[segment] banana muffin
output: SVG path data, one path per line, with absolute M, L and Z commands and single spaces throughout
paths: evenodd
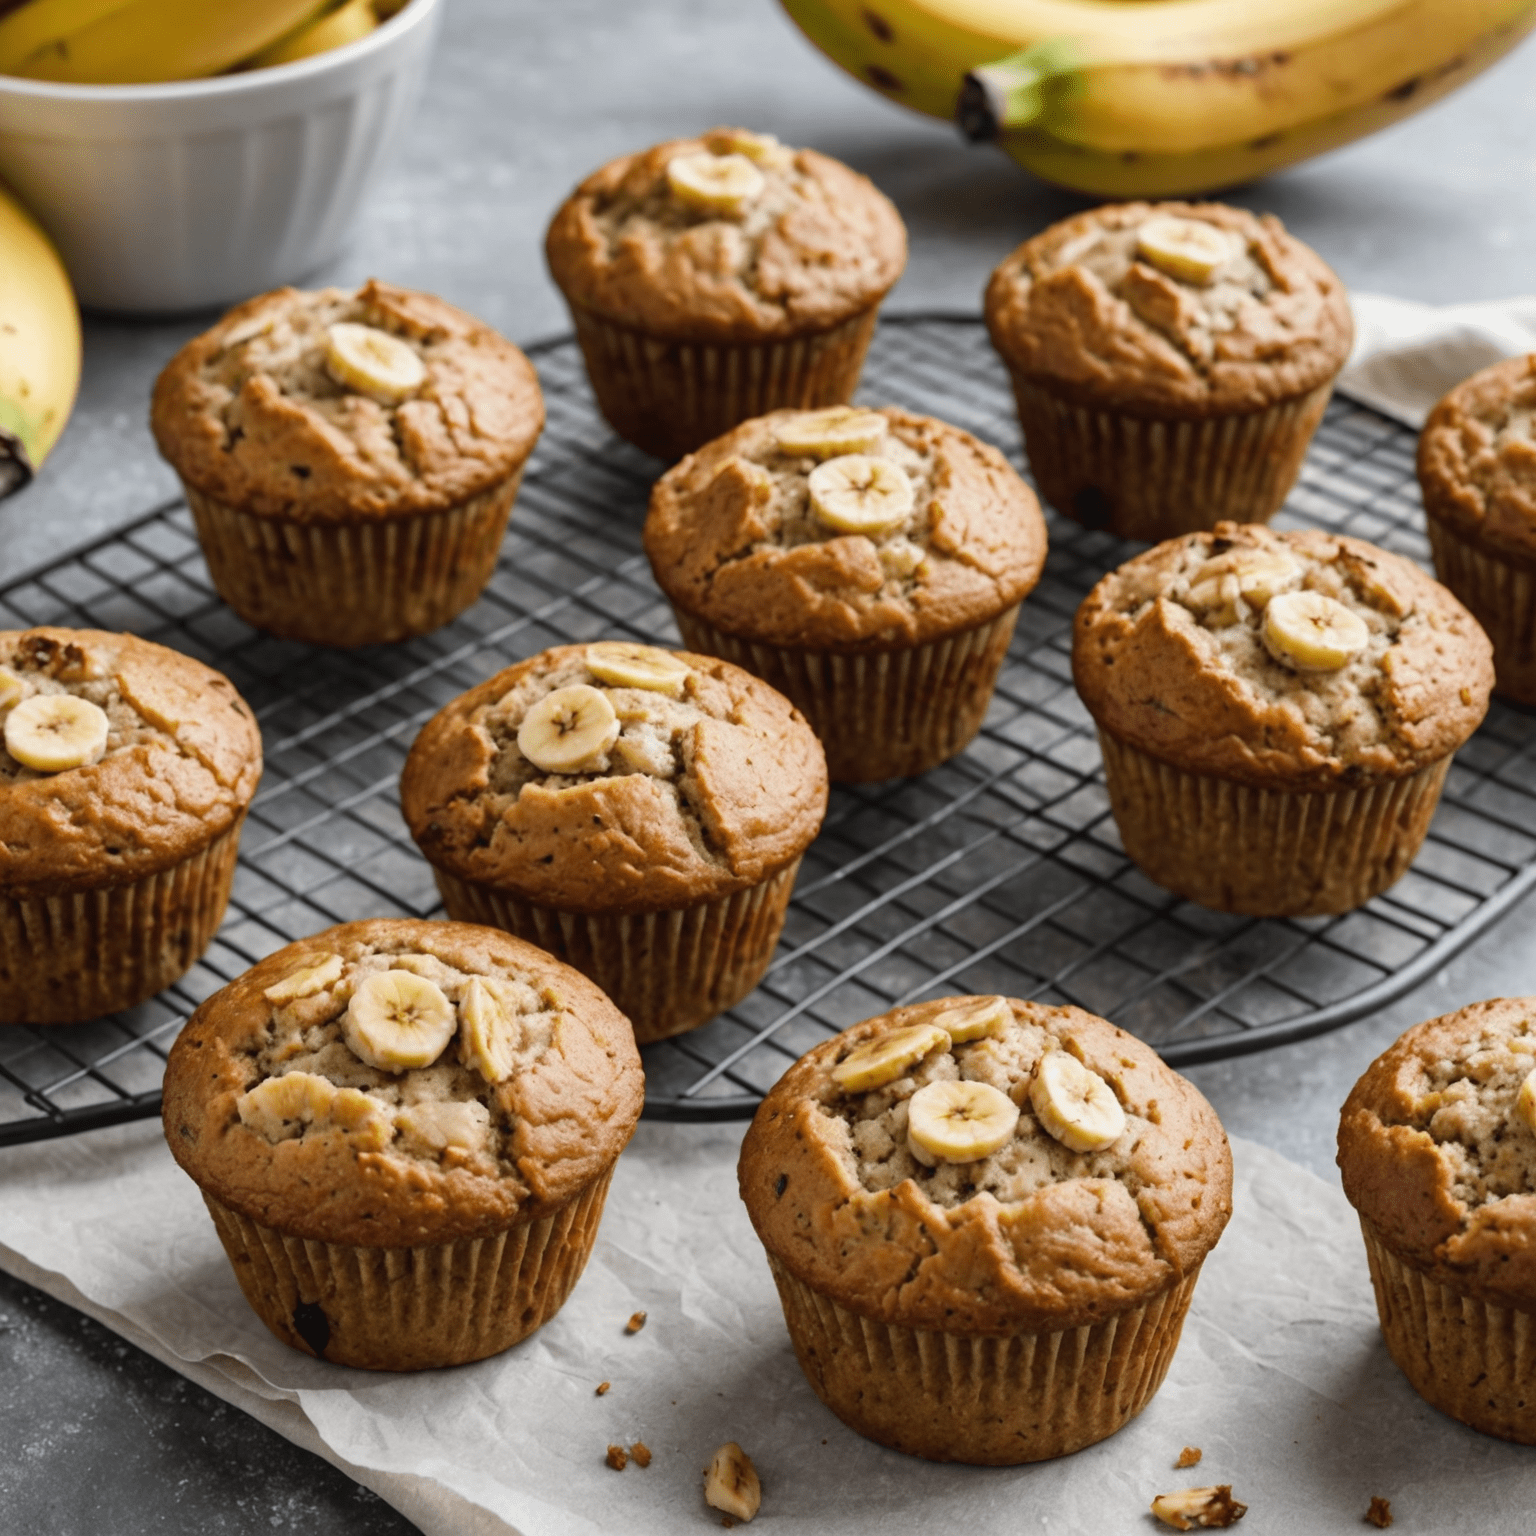
M 0 632 L 0 1023 L 54 1024 L 82 1021 L 137 1005 L 181 977 L 207 948 L 223 917 L 233 880 L 241 826 L 262 771 L 261 739 L 251 711 L 225 676 L 178 652 L 125 634 L 56 628 Z
M 424 727 L 408 754 L 401 781 L 401 809 L 412 836 L 431 864 L 449 916 L 499 926 L 545 947 L 594 979 L 628 1016 L 641 1043 L 695 1028 L 755 988 L 776 947 L 801 856 L 819 829 L 828 798 L 825 759 L 814 734 L 790 702 L 751 675 L 713 657 L 611 641 L 554 648 L 507 669 L 449 703 Z
M 961 751 L 980 729 L 1024 599 L 1039 579 L 1046 555 L 1046 528 L 1037 500 L 1000 453 L 955 426 L 895 409 L 843 409 L 777 413 L 744 424 L 673 467 L 654 487 L 643 539 L 656 579 L 672 605 L 685 644 L 753 671 L 784 693 L 804 712 L 823 742 L 834 781 L 878 780 L 921 773 Z
M 165 1078 L 163 1125 L 173 1156 L 199 1186 L 247 1301 L 282 1342 L 335 1363 L 384 1371 L 462 1364 L 507 1349 L 555 1315 L 581 1274 L 594 1242 L 612 1170 L 641 1113 L 643 1079 L 631 1032 L 619 1011 L 585 978 L 531 945 L 491 929 L 453 923 L 382 919 L 340 925 L 277 951 L 199 1007 L 171 1051 Z
M 1044 500 L 1069 517 L 1129 539 L 1156 540 L 1230 520 L 1265 522 L 1285 500 L 1353 341 L 1353 322 L 1344 286 L 1315 252 L 1288 234 L 1277 219 L 1214 203 L 1136 203 L 1102 206 L 1059 223 L 1020 246 L 993 272 L 984 301 L 989 332 L 1011 375 L 1031 471 Z
M 161 452 L 181 478 L 215 588 L 242 619 L 278 635 L 319 644 L 347 646 L 398 640 L 435 630 L 474 602 L 492 574 L 522 472 L 544 422 L 542 397 L 534 370 L 522 352 L 487 326 L 435 297 L 372 281 L 356 291 L 280 289 L 243 303 L 179 351 L 156 381 L 150 421 Z
M 1113 1434 L 1150 1401 L 1169 1367 L 1200 1268 L 1231 1216 L 1232 1166 L 1226 1135 L 1207 1101 L 1145 1045 L 1093 1014 L 1010 999 L 967 997 L 918 1004 L 859 1024 L 803 1055 L 765 1098 L 744 1141 L 739 1166 L 741 1193 L 772 1268 L 797 1356 L 815 1392 L 854 1430 L 883 1444 L 935 1460 L 1009 1465 L 1067 1454 Z
M 1487 1434 L 1536 1445 L 1536 1396 L 1531 1375 L 1536 1338 L 1536 997 L 1481 1002 L 1413 1027 L 1370 1065 L 1341 1111 L 1338 1159 L 1345 1191 L 1360 1217 L 1384 1337 L 1392 1357 L 1421 1396 L 1438 1409 Z
M 1536 404 L 1536 356 L 1511 359 L 1477 373 L 1451 391 L 1430 414 L 1419 441 L 1417 468 L 1437 574 L 1478 619 L 1493 643 L 1497 691 L 1526 704 L 1536 705 L 1536 434 L 1532 433 Z
M 1448 591 L 1408 561 L 1356 539 L 1313 531 L 1275 533 L 1260 525 L 1224 524 L 1156 546 L 1102 579 L 1078 610 L 1073 641 L 1073 679 L 1098 728 L 1110 804 L 1127 854 L 1156 882 L 1209 908 L 1264 917 L 1347 912 L 1394 883 L 1407 871 L 1428 829 L 1452 756 L 1483 720 L 1493 679 L 1490 643 L 1475 621 Z
M 617 433 L 669 463 L 744 420 L 780 407 L 810 408 L 846 402 L 855 390 L 881 301 L 905 268 L 907 235 L 894 206 L 865 178 L 833 159 L 743 129 L 717 128 L 696 138 L 672 140 L 611 162 L 587 178 L 558 210 L 546 236 L 550 273 L 567 300 L 599 408 Z

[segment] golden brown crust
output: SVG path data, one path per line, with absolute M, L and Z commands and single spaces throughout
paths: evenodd
M 1346 1195 L 1399 1260 L 1442 1284 L 1488 1303 L 1536 1311 L 1536 1133 L 1514 1111 L 1515 1096 L 1526 1074 L 1536 1067 L 1536 997 L 1481 1002 L 1413 1027 L 1370 1065 L 1352 1090 L 1340 1117 L 1338 1162 Z
M 859 1043 L 897 1028 L 926 1021 L 955 999 L 907 1007 L 862 1023 L 813 1049 L 791 1068 L 763 1101 L 744 1142 L 738 1171 L 742 1196 L 763 1245 L 798 1280 L 860 1314 L 903 1327 L 983 1334 L 1073 1328 L 1139 1305 L 1194 1271 L 1219 1237 L 1231 1212 L 1231 1162 L 1225 1134 L 1206 1100 L 1141 1042 L 1082 1010 L 1011 1001 L 1018 1033 L 1010 1094 L 1024 1106 L 1016 1135 L 1035 1164 L 1058 1164 L 1061 1173 L 1006 1201 L 984 1191 L 947 1206 L 929 1197 L 918 1174 L 877 1190 L 865 1185 L 848 1123 L 848 1102 L 831 1081 L 831 1068 Z M 1070 1051 L 1110 1083 L 1129 1117 L 1126 1134 L 1103 1154 L 1068 1153 L 1036 1126 L 1023 1090 L 1044 1040 Z
M 1536 357 L 1511 358 L 1473 375 L 1448 393 L 1432 411 L 1419 438 L 1417 465 L 1426 511 L 1449 522 L 1460 533 L 1494 555 L 1536 569 L 1536 441 L 1531 432 L 1536 405 Z
M 210 998 L 194 1014 L 171 1051 L 165 1078 L 163 1122 L 172 1153 L 187 1173 L 216 1199 L 254 1221 L 311 1240 L 379 1247 L 410 1246 L 486 1236 L 551 1214 L 606 1172 L 630 1138 L 643 1102 L 643 1076 L 629 1023 L 595 985 L 545 952 L 497 930 L 457 923 L 378 919 L 335 927 L 277 951 Z M 483 1093 L 500 1156 L 438 1163 L 406 1155 L 396 1146 L 364 1151 L 338 1129 L 273 1142 L 241 1121 L 239 1097 L 265 1077 L 256 1060 L 272 1039 L 274 1007 L 263 991 L 325 953 L 351 956 L 371 950 L 423 952 L 472 975 L 513 978 L 553 992 L 561 1005 L 551 1044 L 529 1067 Z
M 1482 630 L 1452 594 L 1408 561 L 1356 539 L 1309 530 L 1276 533 L 1259 525 L 1228 524 L 1160 544 L 1101 579 L 1080 607 L 1074 628 L 1073 673 L 1080 695 L 1101 728 L 1172 766 L 1263 787 L 1308 788 L 1407 776 L 1452 753 L 1467 740 L 1485 715 L 1493 680 L 1491 648 Z M 1297 583 L 1334 597 L 1362 618 L 1372 634 L 1366 649 L 1338 672 L 1298 672 L 1274 659 L 1257 638 L 1262 609 L 1233 626 L 1210 628 L 1190 599 L 1191 579 L 1209 559 L 1245 550 L 1286 551 L 1303 569 Z
M 1332 379 L 1349 356 L 1354 327 L 1344 285 L 1316 253 L 1287 233 L 1277 219 L 1214 203 L 1137 203 L 1099 207 L 1059 223 L 1021 245 L 994 271 L 985 293 L 985 314 L 994 345 L 1015 370 L 1080 404 L 1157 416 L 1196 418 L 1254 411 L 1305 394 Z M 1163 213 L 1206 221 L 1240 238 L 1245 250 L 1226 278 L 1207 289 L 1171 278 L 1134 255 L 1134 230 L 1152 215 Z
M 907 648 L 988 622 L 1021 600 L 1038 582 L 1046 554 L 1046 527 L 1033 493 L 996 449 L 939 420 L 886 407 L 890 441 L 911 465 L 920 496 L 902 542 L 916 546 L 923 560 L 910 574 L 896 574 L 881 561 L 887 542 L 813 526 L 786 537 L 790 522 L 806 523 L 804 482 L 817 461 L 786 455 L 777 448 L 776 426 L 800 413 L 778 412 L 747 422 L 685 459 L 655 483 L 644 531 L 646 550 L 658 583 L 673 603 L 732 636 L 773 645 L 821 648 L 883 650 Z
M 529 698 L 578 682 L 607 690 L 583 665 L 584 645 L 545 651 L 496 675 L 448 704 L 421 730 L 400 779 L 402 814 L 423 855 L 455 876 L 566 911 L 617 913 L 682 908 L 754 886 L 799 858 L 819 830 L 828 795 L 824 753 L 802 715 L 768 684 L 717 658 L 675 651 L 692 669 L 681 702 L 690 719 L 675 729 L 660 771 L 615 769 L 572 776 L 543 776 L 521 757 L 515 737 Z
M 558 210 L 546 236 L 546 255 L 553 278 L 571 302 L 651 335 L 698 342 L 748 342 L 827 331 L 879 301 L 899 277 L 906 261 L 906 231 L 895 208 L 868 179 L 814 150 L 798 150 L 784 168 L 762 167 L 766 185 L 761 198 L 737 216 L 685 209 L 667 190 L 667 164 L 677 155 L 728 151 L 735 130 L 717 128 L 697 138 L 672 140 L 611 162 L 587 178 Z
M 445 510 L 502 483 L 524 465 L 542 428 L 544 411 L 536 374 L 521 351 L 478 320 L 434 297 L 371 280 L 357 291 L 280 289 L 244 302 L 179 351 L 156 381 L 150 421 L 161 452 L 185 482 L 207 496 L 250 514 L 294 521 L 353 521 Z M 417 352 L 427 376 L 417 393 L 399 405 L 383 405 L 334 381 L 324 365 L 326 327 L 340 320 L 386 330 Z
M 57 896 L 132 882 L 173 866 L 206 847 L 238 821 L 255 792 L 262 768 L 261 736 L 249 708 L 225 676 L 179 652 L 125 634 L 43 627 L 25 631 L 0 631 L 0 664 L 107 706 L 113 729 L 106 753 L 98 763 L 47 775 L 25 770 L 0 747 L 0 894 L 17 899 Z

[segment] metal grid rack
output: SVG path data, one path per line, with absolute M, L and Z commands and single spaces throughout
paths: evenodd
M 1181 1065 L 1239 1054 L 1341 1026 L 1410 989 L 1536 886 L 1536 716 L 1498 704 L 1454 765 L 1424 852 L 1401 884 L 1347 917 L 1262 921 L 1204 911 L 1149 883 L 1124 856 L 1107 805 L 1093 729 L 1069 681 L 1070 618 L 1093 581 L 1132 552 L 1111 537 L 1053 518 L 1047 575 L 1027 603 L 983 733 L 963 756 L 918 779 L 834 790 L 825 828 L 804 861 L 780 950 L 762 986 L 738 1008 L 691 1035 L 645 1048 L 649 1114 L 664 1119 L 744 1117 L 793 1058 L 830 1032 L 903 1002 L 955 992 L 1001 993 L 1080 1005 L 1116 1020 Z M 230 914 L 208 954 L 182 981 L 144 1007 L 68 1028 L 0 1027 L 0 1146 L 155 1114 L 165 1054 L 182 1020 L 203 998 L 273 948 L 335 922 L 386 914 L 429 916 L 441 912 L 431 874 L 406 835 L 395 798 L 399 769 L 418 728 L 446 701 L 505 665 L 553 643 L 615 635 L 676 643 L 676 629 L 640 552 L 639 529 L 655 463 L 612 437 L 594 411 L 575 344 L 566 337 L 530 348 L 545 388 L 550 422 L 524 482 L 499 568 L 481 602 L 449 627 L 413 643 L 348 652 L 320 651 L 253 632 L 213 594 L 184 503 L 165 504 L 116 535 L 0 589 L 0 628 L 45 623 L 129 630 L 197 656 L 230 675 L 260 718 L 268 766 L 246 827 Z M 1372 412 L 1335 400 L 1280 522 L 1343 530 L 1426 562 L 1412 464 L 1413 434 Z M 1021 458 L 1007 382 L 976 318 L 930 315 L 886 320 L 870 356 L 862 398 L 911 407 L 953 421 Z

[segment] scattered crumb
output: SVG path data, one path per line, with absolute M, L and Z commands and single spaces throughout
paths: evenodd
M 607 1449 L 606 1463 L 609 1467 L 617 1471 L 622 1471 L 627 1467 L 628 1456 L 623 1446 L 610 1444 Z
M 736 1522 L 731 1516 L 727 1515 L 722 1517 L 721 1525 L 727 1529 L 733 1528 Z
M 1186 1469 L 1195 1465 L 1201 1461 L 1203 1454 L 1201 1448 L 1186 1446 L 1182 1450 L 1175 1464 L 1175 1469 Z
M 1151 1505 L 1152 1513 L 1167 1526 L 1183 1531 L 1199 1528 L 1228 1528 L 1247 1513 L 1247 1506 L 1232 1498 L 1230 1484 L 1186 1489 L 1156 1496 Z
M 824 1445 L 828 1445 L 828 1439 L 824 1438 L 821 1443 Z
M 598 1385 L 595 1391 L 595 1395 L 600 1396 L 604 1395 L 611 1389 L 611 1382 L 606 1380 Z
M 1382 1529 L 1390 1527 L 1393 1523 L 1390 1501 L 1384 1498 L 1372 1496 L 1369 1509 L 1364 1517 L 1365 1522 Z
M 631 1446 L 629 1454 L 636 1464 L 643 1469 L 649 1466 L 652 1460 L 652 1451 L 642 1442 L 637 1441 Z
M 645 1326 L 647 1319 L 647 1313 L 643 1310 L 632 1313 L 625 1327 L 626 1333 L 633 1334 L 638 1332 Z

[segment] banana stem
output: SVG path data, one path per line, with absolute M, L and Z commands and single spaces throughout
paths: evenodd
M 0 427 L 0 501 L 24 486 L 33 478 L 34 470 L 29 453 L 19 436 Z
M 1041 118 L 1049 106 L 1079 88 L 1082 50 L 1069 39 L 1047 39 L 987 65 L 980 66 L 965 75 L 956 106 L 956 120 L 964 137 L 972 143 L 995 141 L 1005 129 L 1025 127 Z

